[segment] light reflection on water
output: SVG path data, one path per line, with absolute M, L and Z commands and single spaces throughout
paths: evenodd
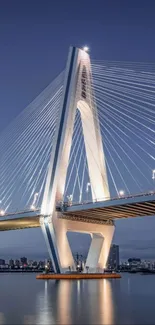
M 92 281 L 91 285 L 90 287 L 88 281 L 66 281 L 46 281 L 45 284 L 44 295 L 43 292 L 38 296 L 37 301 L 37 310 L 39 311 L 36 322 L 38 324 L 55 324 L 56 321 L 59 324 L 81 324 L 81 318 L 83 323 L 87 322 L 89 324 L 96 324 L 96 319 L 101 324 L 113 324 L 113 302 L 112 298 L 111 285 L 110 281 L 106 280 L 100 281 Z M 52 296 L 52 292 L 55 292 L 55 301 L 53 302 Z
M 151 276 L 129 275 L 125 274 L 122 279 L 110 280 L 106 279 L 102 280 L 86 280 L 70 281 L 66 280 L 56 281 L 50 281 L 36 280 L 35 275 L 27 274 L 10 274 L 0 275 L 0 324 L 58 324 L 62 325 L 69 324 L 104 324 L 108 325 L 117 324 L 155 324 L 155 311 L 154 307 L 155 291 L 155 277 Z
M 0 312 L 0 325 L 5 323 L 5 318 L 4 314 Z

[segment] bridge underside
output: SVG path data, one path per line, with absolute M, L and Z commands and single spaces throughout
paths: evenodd
M 11 217 L 11 219 L 8 215 L 5 219 L 3 216 L 3 220 L 0 220 L 0 231 L 17 230 L 29 228 L 33 228 L 40 227 L 39 219 L 40 215 L 34 216 L 25 216 L 25 214 L 24 214 L 17 218 L 17 216 Z
M 100 202 L 83 204 L 84 205 L 74 205 L 65 208 L 65 211 L 60 211 L 60 218 L 66 219 L 86 222 L 91 223 L 109 224 L 116 220 L 127 218 L 140 217 L 147 216 L 151 216 L 155 215 L 155 194 L 150 194 L 148 195 L 144 195 L 133 197 L 123 198 L 115 200 L 109 200 Z M 29 211 L 19 214 L 6 215 L 0 218 L 0 231 L 15 230 L 20 229 L 41 227 L 39 222 L 40 216 L 40 210 L 38 210 L 33 213 Z
M 132 197 L 124 198 L 113 200 L 102 201 L 94 203 L 90 203 L 68 207 L 65 213 L 69 218 L 76 218 L 78 221 L 78 218 L 97 220 L 102 222 L 106 222 L 107 220 L 111 221 L 117 219 L 148 216 L 155 215 L 155 193 L 151 194 Z

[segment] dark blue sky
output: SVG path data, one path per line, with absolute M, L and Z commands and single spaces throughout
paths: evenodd
M 91 50 L 91 57 L 95 59 L 108 60 L 155 62 L 155 44 L 154 40 L 155 30 L 155 22 L 154 18 L 155 4 L 153 0 L 121 1 L 117 0 L 109 1 L 99 0 L 84 1 L 60 0 L 54 1 L 50 0 L 21 0 L 0 0 L 0 114 L 0 130 L 2 131 L 14 117 L 32 101 L 54 78 L 64 67 L 69 45 L 75 45 L 81 47 L 87 43 Z M 139 255 L 146 257 L 155 257 L 155 243 L 154 239 L 155 225 L 155 218 L 147 218 L 140 220 L 125 220 L 118 223 L 115 238 L 115 242 L 120 243 L 122 248 L 122 256 Z M 0 256 L 19 255 L 27 254 L 30 256 L 46 256 L 46 249 L 43 239 L 39 230 L 30 230 L 17 232 L 1 233 L 0 244 Z

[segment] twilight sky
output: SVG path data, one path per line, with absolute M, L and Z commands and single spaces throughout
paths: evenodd
M 0 0 L 0 7 L 0 120 L 0 132 L 4 129 L 14 117 L 20 113 L 56 76 L 64 68 L 69 45 L 75 45 L 80 47 L 86 44 L 91 48 L 91 58 L 101 60 L 109 60 L 155 62 L 155 44 L 154 40 L 155 30 L 155 22 L 154 18 L 155 6 L 154 0 L 129 0 L 80 0 L 76 1 L 68 0 Z M 146 258 L 155 258 L 155 217 L 133 220 L 123 220 L 116 223 L 114 242 L 120 244 L 121 258 L 127 258 L 134 255 Z M 23 255 L 40 258 L 48 256 L 41 230 L 26 230 L 0 233 L 0 257 L 19 257 Z M 86 251 L 88 245 L 88 239 L 74 234 L 74 243 L 72 234 L 72 246 L 75 251 L 81 251 L 84 246 Z

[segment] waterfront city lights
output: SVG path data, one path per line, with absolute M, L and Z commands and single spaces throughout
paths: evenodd
M 126 193 L 122 190 L 119 191 L 119 196 L 122 196 Z
M 5 212 L 4 210 L 0 210 L 0 215 L 3 216 L 4 216 Z
M 84 46 L 83 49 L 86 53 L 87 52 L 89 51 L 89 47 L 88 46 Z

